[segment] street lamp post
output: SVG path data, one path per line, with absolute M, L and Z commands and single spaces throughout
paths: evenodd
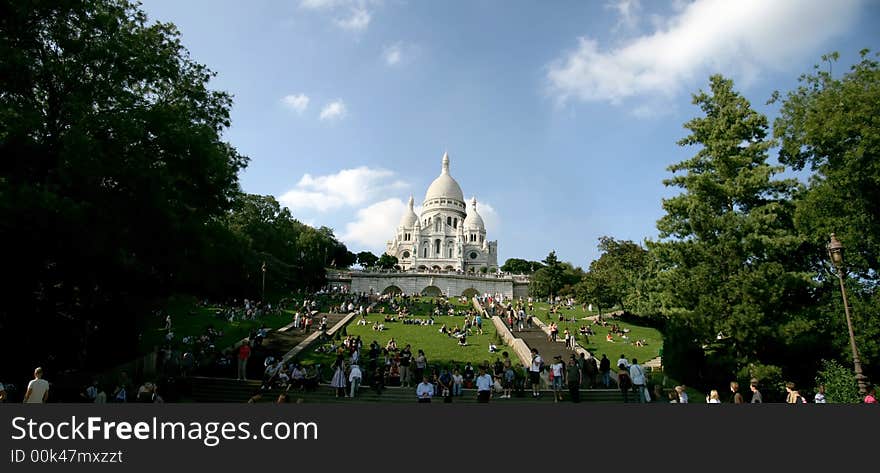
M 266 269 L 266 265 L 265 261 L 264 261 L 261 268 L 262 272 L 262 299 L 265 303 L 265 287 Z
M 855 376 L 858 384 L 859 392 L 863 397 L 867 392 L 867 378 L 863 373 L 855 340 L 848 301 L 844 283 L 843 256 L 843 245 L 832 232 L 830 241 L 827 247 L 829 256 L 837 272 L 838 277 L 843 300 L 850 342 L 853 358 Z

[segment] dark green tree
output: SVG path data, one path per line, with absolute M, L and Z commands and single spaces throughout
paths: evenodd
M 550 252 L 542 262 L 545 266 L 537 271 L 531 279 L 529 291 L 533 295 L 540 297 L 554 296 L 559 295 L 566 281 L 565 273 L 566 269 L 558 259 L 554 250 Z
M 399 262 L 397 257 L 383 253 L 377 260 L 376 264 L 379 268 L 386 269 L 393 269 L 397 266 Z
M 515 258 L 510 258 L 499 268 L 503 272 L 508 272 L 514 274 L 532 274 L 544 266 L 539 262 Z
M 370 268 L 376 265 L 379 260 L 379 257 L 372 253 L 368 251 L 364 251 L 357 253 L 357 263 L 365 268 Z
M 27 347 L 44 346 L 39 356 L 73 364 L 117 358 L 96 353 L 125 353 L 137 344 L 132 314 L 143 310 L 145 300 L 174 290 L 186 272 L 185 262 L 201 251 L 206 226 L 230 207 L 238 189 L 238 172 L 248 161 L 223 140 L 222 131 L 229 126 L 230 95 L 207 88 L 214 73 L 189 57 L 173 24 L 148 23 L 146 15 L 135 5 L 122 0 L 73 1 L 61 2 L 2 2 L 0 20 L 0 164 L 0 233 L 8 251 L 3 263 L 15 269 L 15 276 L 8 284 L 0 321 L 3 333 L 13 333 L 6 350 L 20 354 L 37 353 Z M 21 359 L 22 363 L 48 362 L 44 359 Z M 52 327 L 51 332 L 33 327 Z
M 648 269 L 648 255 L 646 250 L 639 245 L 631 241 L 616 240 L 610 237 L 604 236 L 599 238 L 600 257 L 591 263 L 588 271 L 576 289 L 579 298 L 584 301 L 595 301 L 603 307 L 617 306 L 623 309 L 628 309 L 628 301 L 636 297 L 637 286 L 639 281 L 643 278 Z
M 811 302 L 811 274 L 803 272 L 803 240 L 794 232 L 792 195 L 798 187 L 794 180 L 774 178 L 782 169 L 767 163 L 768 151 L 774 143 L 768 138 L 768 119 L 752 109 L 748 101 L 734 90 L 732 81 L 717 75 L 710 78 L 710 91 L 695 94 L 692 101 L 705 114 L 684 124 L 690 134 L 678 142 L 682 146 L 695 146 L 699 148 L 693 157 L 668 168 L 674 175 L 663 184 L 683 189 L 684 193 L 662 201 L 665 214 L 657 223 L 661 240 L 647 244 L 661 265 L 657 276 L 659 293 L 651 299 L 657 304 L 656 310 L 682 324 L 714 363 L 712 371 L 723 379 L 758 363 L 789 365 L 797 363 L 794 346 L 814 328 L 803 307 Z
M 810 269 L 823 281 L 821 306 L 829 342 L 837 349 L 836 358 L 851 364 L 851 354 L 843 314 L 843 308 L 836 276 L 828 272 L 830 268 L 825 248 L 833 232 L 845 246 L 844 259 L 853 318 L 854 330 L 862 361 L 872 378 L 880 376 L 877 362 L 880 358 L 880 122 L 880 65 L 875 54 L 863 49 L 860 61 L 839 79 L 817 65 L 813 74 L 802 75 L 800 87 L 786 95 L 774 127 L 775 136 L 782 142 L 778 160 L 796 170 L 810 169 L 812 173 L 806 190 L 797 201 L 795 221 L 798 230 L 810 243 Z M 823 57 L 830 67 L 838 58 L 837 52 Z

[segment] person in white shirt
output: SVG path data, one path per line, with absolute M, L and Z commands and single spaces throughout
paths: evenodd
M 814 399 L 814 403 L 819 403 L 823 404 L 826 403 L 825 389 L 825 385 L 819 385 L 818 388 L 818 392 L 815 394 Z
M 630 366 L 630 364 L 623 354 L 621 354 L 620 359 L 617 361 L 616 366 L 621 366 L 619 365 L 624 364 L 625 367 L 629 368 Z
M 643 368 L 638 363 L 636 358 L 632 358 L 632 363 L 629 368 L 631 380 L 634 388 L 638 394 L 639 403 L 647 403 L 646 392 L 646 377 Z
M 475 383 L 477 388 L 478 402 L 481 403 L 488 403 L 491 396 L 491 391 L 493 384 L 492 376 L 487 373 L 485 365 L 480 367 L 479 376 L 476 378 Z
M 427 376 L 425 376 L 422 381 L 417 387 L 416 392 L 419 403 L 430 403 L 432 398 L 434 394 L 434 385 L 430 383 Z
M 46 401 L 50 387 L 49 383 L 46 380 L 42 379 L 43 373 L 43 369 L 39 367 L 35 369 L 34 375 L 34 379 L 30 381 L 24 399 L 24 403 L 43 403 Z
M 357 364 L 352 364 L 351 369 L 349 376 L 349 380 L 351 388 L 349 397 L 354 398 L 356 395 L 362 379 L 362 372 Z
M 536 349 L 532 347 L 532 361 L 529 370 L 530 382 L 532 386 L 533 393 L 533 397 L 537 397 L 540 396 L 540 374 L 543 367 L 543 360 Z
M 560 355 L 558 355 L 554 358 L 554 362 L 551 366 L 551 372 L 553 377 L 552 381 L 552 385 L 555 397 L 554 402 L 558 402 L 562 400 L 562 391 L 564 387 L 564 372 L 565 366 Z

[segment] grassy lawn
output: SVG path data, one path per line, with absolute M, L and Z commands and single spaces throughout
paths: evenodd
M 599 358 L 604 352 L 614 363 L 622 354 L 629 360 L 636 358 L 641 362 L 657 357 L 663 340 L 661 333 L 653 328 L 643 327 L 618 321 L 609 321 L 609 326 L 593 325 L 591 326 L 596 335 L 589 338 L 589 343 L 577 332 L 580 327 L 590 324 L 592 322 L 579 319 L 589 315 L 597 315 L 584 313 L 579 305 L 570 310 L 564 309 L 560 310 L 566 321 L 558 322 L 558 316 L 551 317 L 549 304 L 539 302 L 534 304 L 534 315 L 547 324 L 552 320 L 558 324 L 561 338 L 566 328 L 576 334 L 578 343 Z M 629 329 L 628 339 L 623 339 L 618 335 L 613 336 L 613 342 L 606 341 L 606 336 L 610 330 L 610 323 L 615 323 L 623 329 Z M 647 342 L 647 346 L 639 347 L 634 344 L 637 339 L 642 339 Z M 572 317 L 576 318 L 577 322 L 568 322 Z
M 415 356 L 420 348 L 425 352 L 429 365 L 433 366 L 450 367 L 454 365 L 462 366 L 469 361 L 475 366 L 500 358 L 500 353 L 489 353 L 488 349 L 490 342 L 498 345 L 500 351 L 506 351 L 498 339 L 495 328 L 491 320 L 483 319 L 483 336 L 476 333 L 467 337 L 468 346 L 458 346 L 458 339 L 438 332 L 443 323 L 449 328 L 463 325 L 464 316 L 435 316 L 435 325 L 407 325 L 397 322 L 384 323 L 384 315 L 376 313 L 367 314 L 368 325 L 357 325 L 357 317 L 346 327 L 346 334 L 361 337 L 365 349 L 375 340 L 382 348 L 393 337 L 401 349 L 409 343 Z M 299 360 L 305 364 L 319 363 L 324 367 L 330 367 L 336 356 L 310 350 L 299 356 Z M 424 318 L 433 309 L 433 301 L 424 298 L 411 309 L 416 318 Z M 380 332 L 372 330 L 373 321 L 385 324 L 385 330 Z M 472 306 L 459 304 L 456 299 L 454 306 L 465 310 Z M 512 358 L 516 361 L 516 355 L 508 351 Z
M 199 336 L 206 333 L 208 327 L 212 327 L 223 332 L 223 336 L 217 340 L 216 345 L 218 349 L 228 348 L 264 324 L 268 327 L 275 328 L 288 324 L 292 319 L 293 311 L 285 311 L 280 315 L 272 315 L 264 316 L 256 320 L 236 320 L 230 323 L 226 319 L 218 318 L 215 314 L 220 307 L 199 307 L 194 298 L 179 297 L 170 299 L 165 311 L 171 315 L 174 340 L 178 344 L 185 336 Z M 165 345 L 164 316 L 150 316 L 140 322 L 140 353 L 146 353 L 151 352 L 155 346 Z

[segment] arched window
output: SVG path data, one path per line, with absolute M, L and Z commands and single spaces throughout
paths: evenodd
M 447 220 L 447 224 L 448 226 L 452 226 L 452 217 L 449 217 L 448 215 Z
M 457 218 L 456 218 L 454 219 L 453 220 L 453 228 L 457 229 Z
M 423 257 L 426 258 L 428 257 L 427 253 L 428 249 L 426 244 L 423 248 Z
M 434 254 L 439 257 L 441 256 L 441 240 L 437 238 L 434 242 Z

